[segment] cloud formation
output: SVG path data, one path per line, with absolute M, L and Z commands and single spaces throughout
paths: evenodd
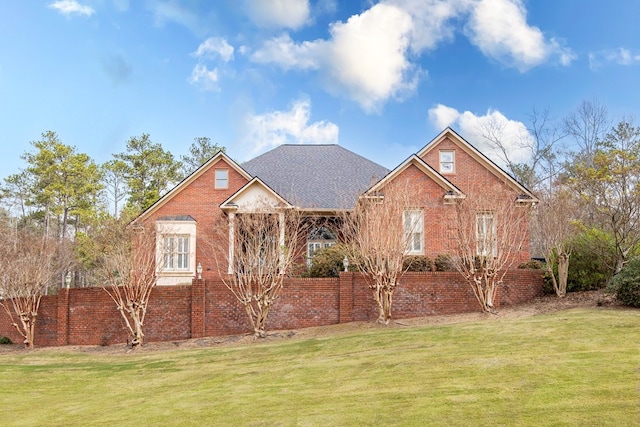
M 230 45 L 227 42 L 224 38 L 210 37 L 199 45 L 196 51 L 192 53 L 192 56 L 199 58 L 207 58 L 211 59 L 216 57 L 220 57 L 225 62 L 232 60 L 234 56 L 234 48 Z
M 633 52 L 626 48 L 618 47 L 620 48 L 603 50 L 589 53 L 589 67 L 593 70 L 597 69 L 609 63 L 624 66 L 628 66 L 640 63 L 640 52 Z
M 346 93 L 366 111 L 375 111 L 388 99 L 414 89 L 417 83 L 413 67 L 406 57 L 412 23 L 410 15 L 398 7 L 386 4 L 377 4 L 361 14 L 352 16 L 346 23 L 336 22 L 330 26 L 331 39 L 327 40 L 319 40 L 296 43 L 286 34 L 277 37 L 265 42 L 262 47 L 251 55 L 250 59 L 255 62 L 264 63 L 273 63 L 284 69 L 319 70 L 324 77 L 329 91 L 338 94 Z
M 521 0 L 383 0 L 359 14 L 351 16 L 346 22 L 336 21 L 329 27 L 330 38 L 307 41 L 294 41 L 289 34 L 282 34 L 266 41 L 250 55 L 250 60 L 257 63 L 275 64 L 285 70 L 317 70 L 326 83 L 326 89 L 334 94 L 345 95 L 355 101 L 367 112 L 376 112 L 390 99 L 401 99 L 415 91 L 422 73 L 414 61 L 415 57 L 454 39 L 458 27 L 485 56 L 523 72 L 548 62 L 554 62 L 567 67 L 575 58 L 573 52 L 556 39 L 546 37 L 540 29 L 527 23 L 527 12 Z
M 201 90 L 208 91 L 219 91 L 219 78 L 218 71 L 216 68 L 209 70 L 206 65 L 201 64 L 197 64 L 192 71 L 192 72 L 187 81 L 192 84 L 198 86 Z
M 311 103 L 307 100 L 296 100 L 288 111 L 275 111 L 259 115 L 249 114 L 244 122 L 245 132 L 242 143 L 247 147 L 245 158 L 251 158 L 269 149 L 285 143 L 296 144 L 313 144 L 338 143 L 339 127 L 333 123 L 325 121 L 309 123 L 310 119 Z
M 49 4 L 49 7 L 56 10 L 65 16 L 78 15 L 90 16 L 94 14 L 95 10 L 89 6 L 83 5 L 74 0 L 59 0 Z
M 547 40 L 539 28 L 527 24 L 526 17 L 527 12 L 521 0 L 482 0 L 472 3 L 469 17 L 465 31 L 471 42 L 479 48 L 483 54 L 524 72 L 555 57 L 561 65 L 567 66 L 575 57 L 571 50 L 563 46 L 554 38 Z
M 505 169 L 507 164 L 505 156 L 489 139 L 499 139 L 504 147 L 510 161 L 516 163 L 528 162 L 530 155 L 530 147 L 532 143 L 532 138 L 525 124 L 519 121 L 510 120 L 497 110 L 489 110 L 483 115 L 477 115 L 469 111 L 461 112 L 454 108 L 441 104 L 439 104 L 428 110 L 429 120 L 436 129 L 443 129 L 449 126 L 457 129 L 461 135 L 499 166 Z
M 286 28 L 295 30 L 300 28 L 308 21 L 310 12 L 309 0 L 244 0 L 244 6 L 245 10 L 250 20 L 259 27 L 274 28 Z

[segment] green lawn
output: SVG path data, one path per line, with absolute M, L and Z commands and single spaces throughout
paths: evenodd
M 540 425 L 593 426 L 640 425 L 640 310 L 582 309 L 518 319 L 504 319 L 440 326 L 368 329 L 358 333 L 342 333 L 315 339 L 257 343 L 243 346 L 106 355 L 51 349 L 0 355 L 0 424 L 5 425 L 167 425 L 334 426 L 425 425 L 463 426 Z

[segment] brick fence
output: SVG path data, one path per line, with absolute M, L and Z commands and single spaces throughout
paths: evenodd
M 144 328 L 146 341 L 170 341 L 201 337 L 229 335 L 250 332 L 248 319 L 244 309 L 221 281 L 194 281 L 193 285 L 155 287 L 151 296 Z M 268 330 L 293 329 L 358 321 L 376 320 L 377 308 L 362 275 L 343 272 L 339 278 L 306 279 L 294 278 L 287 280 L 269 315 Z M 108 345 L 127 342 L 127 333 L 120 315 L 108 294 L 101 288 L 60 289 L 58 295 L 43 296 L 36 326 L 35 346 L 94 345 Z M 425 273 L 405 273 L 394 295 L 393 315 L 395 319 L 477 311 L 479 307 L 471 290 L 460 274 L 451 272 L 429 272 Z M 542 272 L 538 270 L 513 270 L 508 273 L 497 297 L 497 306 L 514 305 L 529 301 L 542 293 Z M 12 326 L 6 313 L 0 310 L 0 336 L 7 336 L 15 342 L 21 342 L 21 338 Z

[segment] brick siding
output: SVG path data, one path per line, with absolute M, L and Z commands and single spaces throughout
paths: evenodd
M 155 287 L 152 293 L 144 326 L 145 341 L 168 341 L 202 337 L 250 333 L 249 321 L 243 307 L 219 279 L 196 281 L 191 285 Z M 363 276 L 353 273 L 341 273 L 340 278 L 307 279 L 293 278 L 287 280 L 269 315 L 267 330 L 294 329 L 358 321 L 372 321 L 377 319 L 377 308 Z M 97 288 L 60 289 L 58 294 L 43 297 L 36 325 L 35 346 L 90 345 L 108 345 L 127 342 L 127 334 L 123 320 L 113 301 L 103 289 Z M 423 273 L 405 273 L 394 295 L 393 317 L 397 319 L 478 311 L 479 307 L 470 288 L 457 272 L 427 272 Z M 513 270 L 508 273 L 497 297 L 497 306 L 521 304 L 542 294 L 542 270 Z M 4 312 L 0 312 L 0 335 L 9 337 L 16 343 L 23 341 Z

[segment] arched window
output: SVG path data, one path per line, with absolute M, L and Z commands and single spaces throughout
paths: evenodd
M 310 264 L 315 250 L 327 248 L 333 246 L 336 242 L 336 238 L 334 233 L 329 229 L 325 227 L 317 227 L 312 229 L 308 236 L 307 243 L 307 263 Z

